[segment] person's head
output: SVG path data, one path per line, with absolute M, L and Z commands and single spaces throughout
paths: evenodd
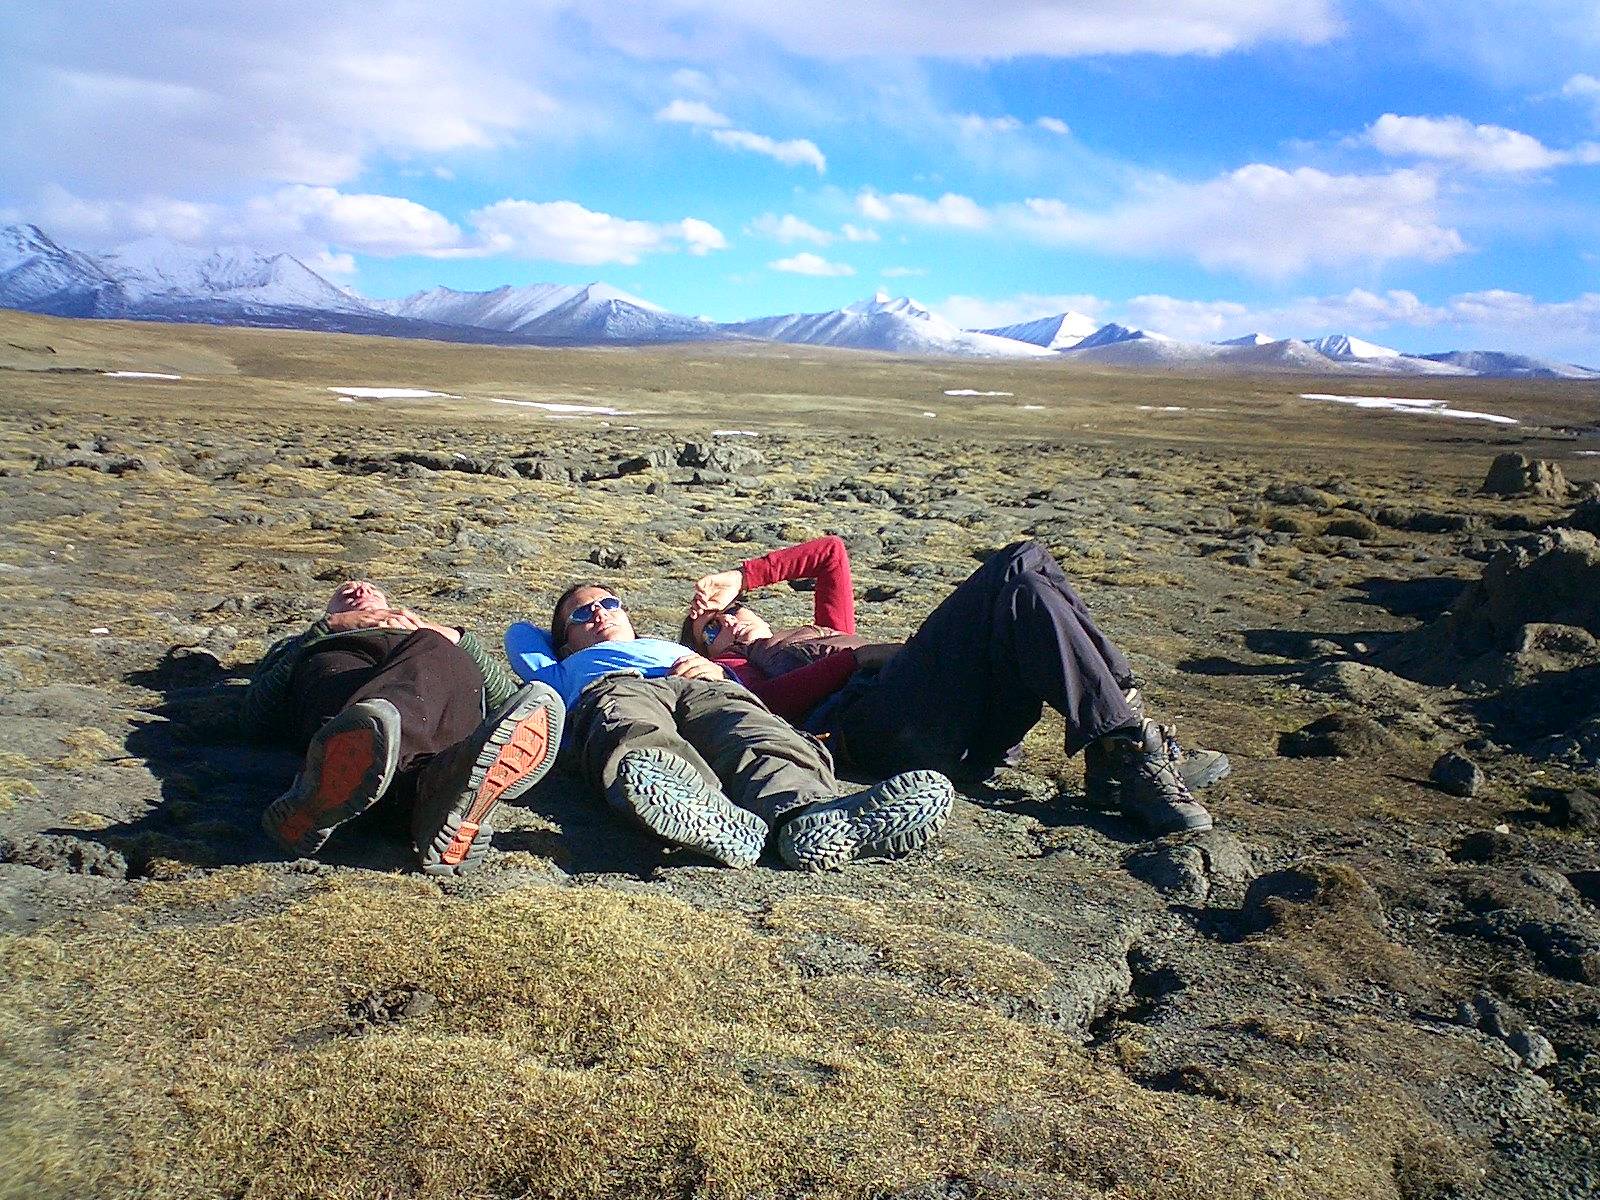
M 381 611 L 390 608 L 385 593 L 367 580 L 351 580 L 343 583 L 335 591 L 326 606 L 326 613 L 330 615 L 353 611 Z
M 584 582 L 569 587 L 556 602 L 551 621 L 551 636 L 559 658 L 604 642 L 633 640 L 637 636 L 625 608 L 612 590 L 600 583 Z
M 681 635 L 683 643 L 709 658 L 735 654 L 753 643 L 773 636 L 771 628 L 748 604 L 736 600 L 724 609 L 705 614 L 697 618 L 685 618 Z

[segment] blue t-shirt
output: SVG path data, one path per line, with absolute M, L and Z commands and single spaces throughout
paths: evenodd
M 649 678 L 665 677 L 677 661 L 696 652 L 678 643 L 652 638 L 638 638 L 631 641 L 599 643 L 529 673 L 518 672 L 524 679 L 545 683 L 558 692 L 569 711 L 575 706 L 582 691 L 590 684 L 608 675 L 631 674 Z M 521 666 L 514 658 L 513 667 Z

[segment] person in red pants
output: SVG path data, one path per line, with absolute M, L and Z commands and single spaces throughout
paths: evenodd
M 492 838 L 491 813 L 500 801 L 518 798 L 548 772 L 559 746 L 565 710 L 558 695 L 541 682 L 524 686 L 489 656 L 471 632 L 436 624 L 405 608 L 392 608 L 383 592 L 365 580 L 342 583 L 327 604 L 325 615 L 300 634 L 273 645 L 259 665 L 243 701 L 240 720 L 251 734 L 288 741 L 305 752 L 304 764 L 291 787 L 268 807 L 261 823 L 281 847 L 300 855 L 316 854 L 339 826 L 392 793 L 411 806 L 412 841 L 423 872 L 456 875 L 481 863 Z
M 987 778 L 1039 719 L 1046 704 L 1064 716 L 1066 753 L 1086 752 L 1086 784 L 1091 800 L 1126 813 L 1156 833 L 1203 830 L 1213 821 L 1192 793 L 1228 773 L 1227 757 L 1215 751 L 1182 752 L 1169 730 L 1147 719 L 1129 661 L 1099 628 L 1056 560 L 1036 541 L 1021 541 L 995 553 L 940 604 L 906 643 L 873 643 L 857 633 L 848 554 L 841 538 L 825 536 L 698 579 L 684 626 L 683 641 L 730 669 L 777 713 L 828 739 L 840 759 L 874 775 L 929 768 L 969 783 Z M 740 596 L 774 582 L 815 580 L 813 624 L 775 630 Z

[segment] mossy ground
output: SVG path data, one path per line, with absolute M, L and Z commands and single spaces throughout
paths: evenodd
M 1281 759 L 1279 736 L 1345 703 L 1301 685 L 1306 665 L 1416 623 L 1373 602 L 1372 582 L 1473 575 L 1472 533 L 1420 534 L 1264 499 L 1272 483 L 1311 483 L 1337 497 L 1501 520 L 1546 510 L 1474 495 L 1489 458 L 1507 445 L 1560 459 L 1575 479 L 1600 475 L 1563 430 L 1597 420 L 1593 387 L 1429 380 L 1437 396 L 1530 422 L 1516 431 L 1309 405 L 1307 381 L 1164 378 L 746 346 L 554 351 L 43 319 L 0 315 L 0 609 L 0 836 L 27 847 L 0 866 L 0 1196 L 1406 1197 L 1578 1195 L 1595 1170 L 1595 988 L 1553 977 L 1523 951 L 1473 934 L 1472 881 L 1525 868 L 1454 862 L 1462 833 L 1516 819 L 1527 783 L 1580 780 L 1506 753 L 1477 798 L 1447 797 L 1424 782 L 1431 756 L 1479 731 L 1443 694 L 1428 702 L 1444 724 L 1403 728 L 1370 760 Z M 1212 891 L 1203 904 L 1173 901 L 1126 868 L 1146 839 L 1123 819 L 1084 808 L 1052 714 L 1027 737 L 1023 767 L 962 799 L 944 839 L 912 860 L 819 878 L 698 866 L 621 827 L 562 772 L 497 818 L 496 852 L 480 874 L 441 885 L 412 874 L 405 840 L 381 814 L 337 836 L 320 863 L 284 863 L 255 830 L 258 813 L 294 772 L 295 756 L 252 745 L 232 727 L 238 683 L 271 639 L 302 627 L 341 578 L 366 575 L 428 615 L 494 635 L 581 577 L 616 583 L 644 630 L 674 631 L 694 576 L 826 531 L 851 542 L 864 629 L 904 637 L 990 550 L 1029 535 L 1051 547 L 1135 665 L 1155 714 L 1234 757 L 1235 775 L 1205 796 L 1221 831 L 1201 846 Z M 762 464 L 705 484 L 671 467 L 612 475 L 629 456 L 710 439 L 711 429 L 754 429 Z M 1500 1042 L 1452 1022 L 1454 1004 L 1483 990 L 1501 997 L 1557 1041 L 1562 1064 L 1535 1076 Z M 1244 877 L 1312 859 L 1372 887 L 1379 919 L 1334 886 L 1315 904 L 1243 911 Z M 574 464 L 597 476 L 586 483 L 405 466 L 393 456 L 415 450 Z M 1577 877 L 1596 864 L 1592 837 L 1533 830 L 1525 864 Z M 461 401 L 340 404 L 336 385 L 431 387 Z M 399 989 L 436 997 L 432 1010 L 373 1024 L 351 1012 Z M 627 416 L 564 422 L 490 397 L 610 405 Z M 760 602 L 775 623 L 809 618 L 810 595 L 781 587 Z M 102 378 L 107 369 L 174 370 L 176 383 Z M 957 404 L 944 390 L 979 386 L 1015 397 Z

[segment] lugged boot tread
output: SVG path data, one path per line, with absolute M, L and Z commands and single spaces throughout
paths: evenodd
M 618 781 L 624 800 L 647 828 L 665 841 L 703 853 L 732 868 L 752 866 L 759 858 L 770 830 L 760 816 L 734 805 L 720 790 L 710 786 L 687 760 L 662 749 L 643 748 L 626 753 L 618 766 Z
M 815 806 L 790 820 L 780 831 L 779 850 L 786 863 L 799 869 L 816 871 L 836 868 L 861 858 L 899 858 L 918 850 L 936 836 L 950 813 L 954 792 L 947 778 L 934 772 L 918 771 L 896 776 L 862 792 Z

